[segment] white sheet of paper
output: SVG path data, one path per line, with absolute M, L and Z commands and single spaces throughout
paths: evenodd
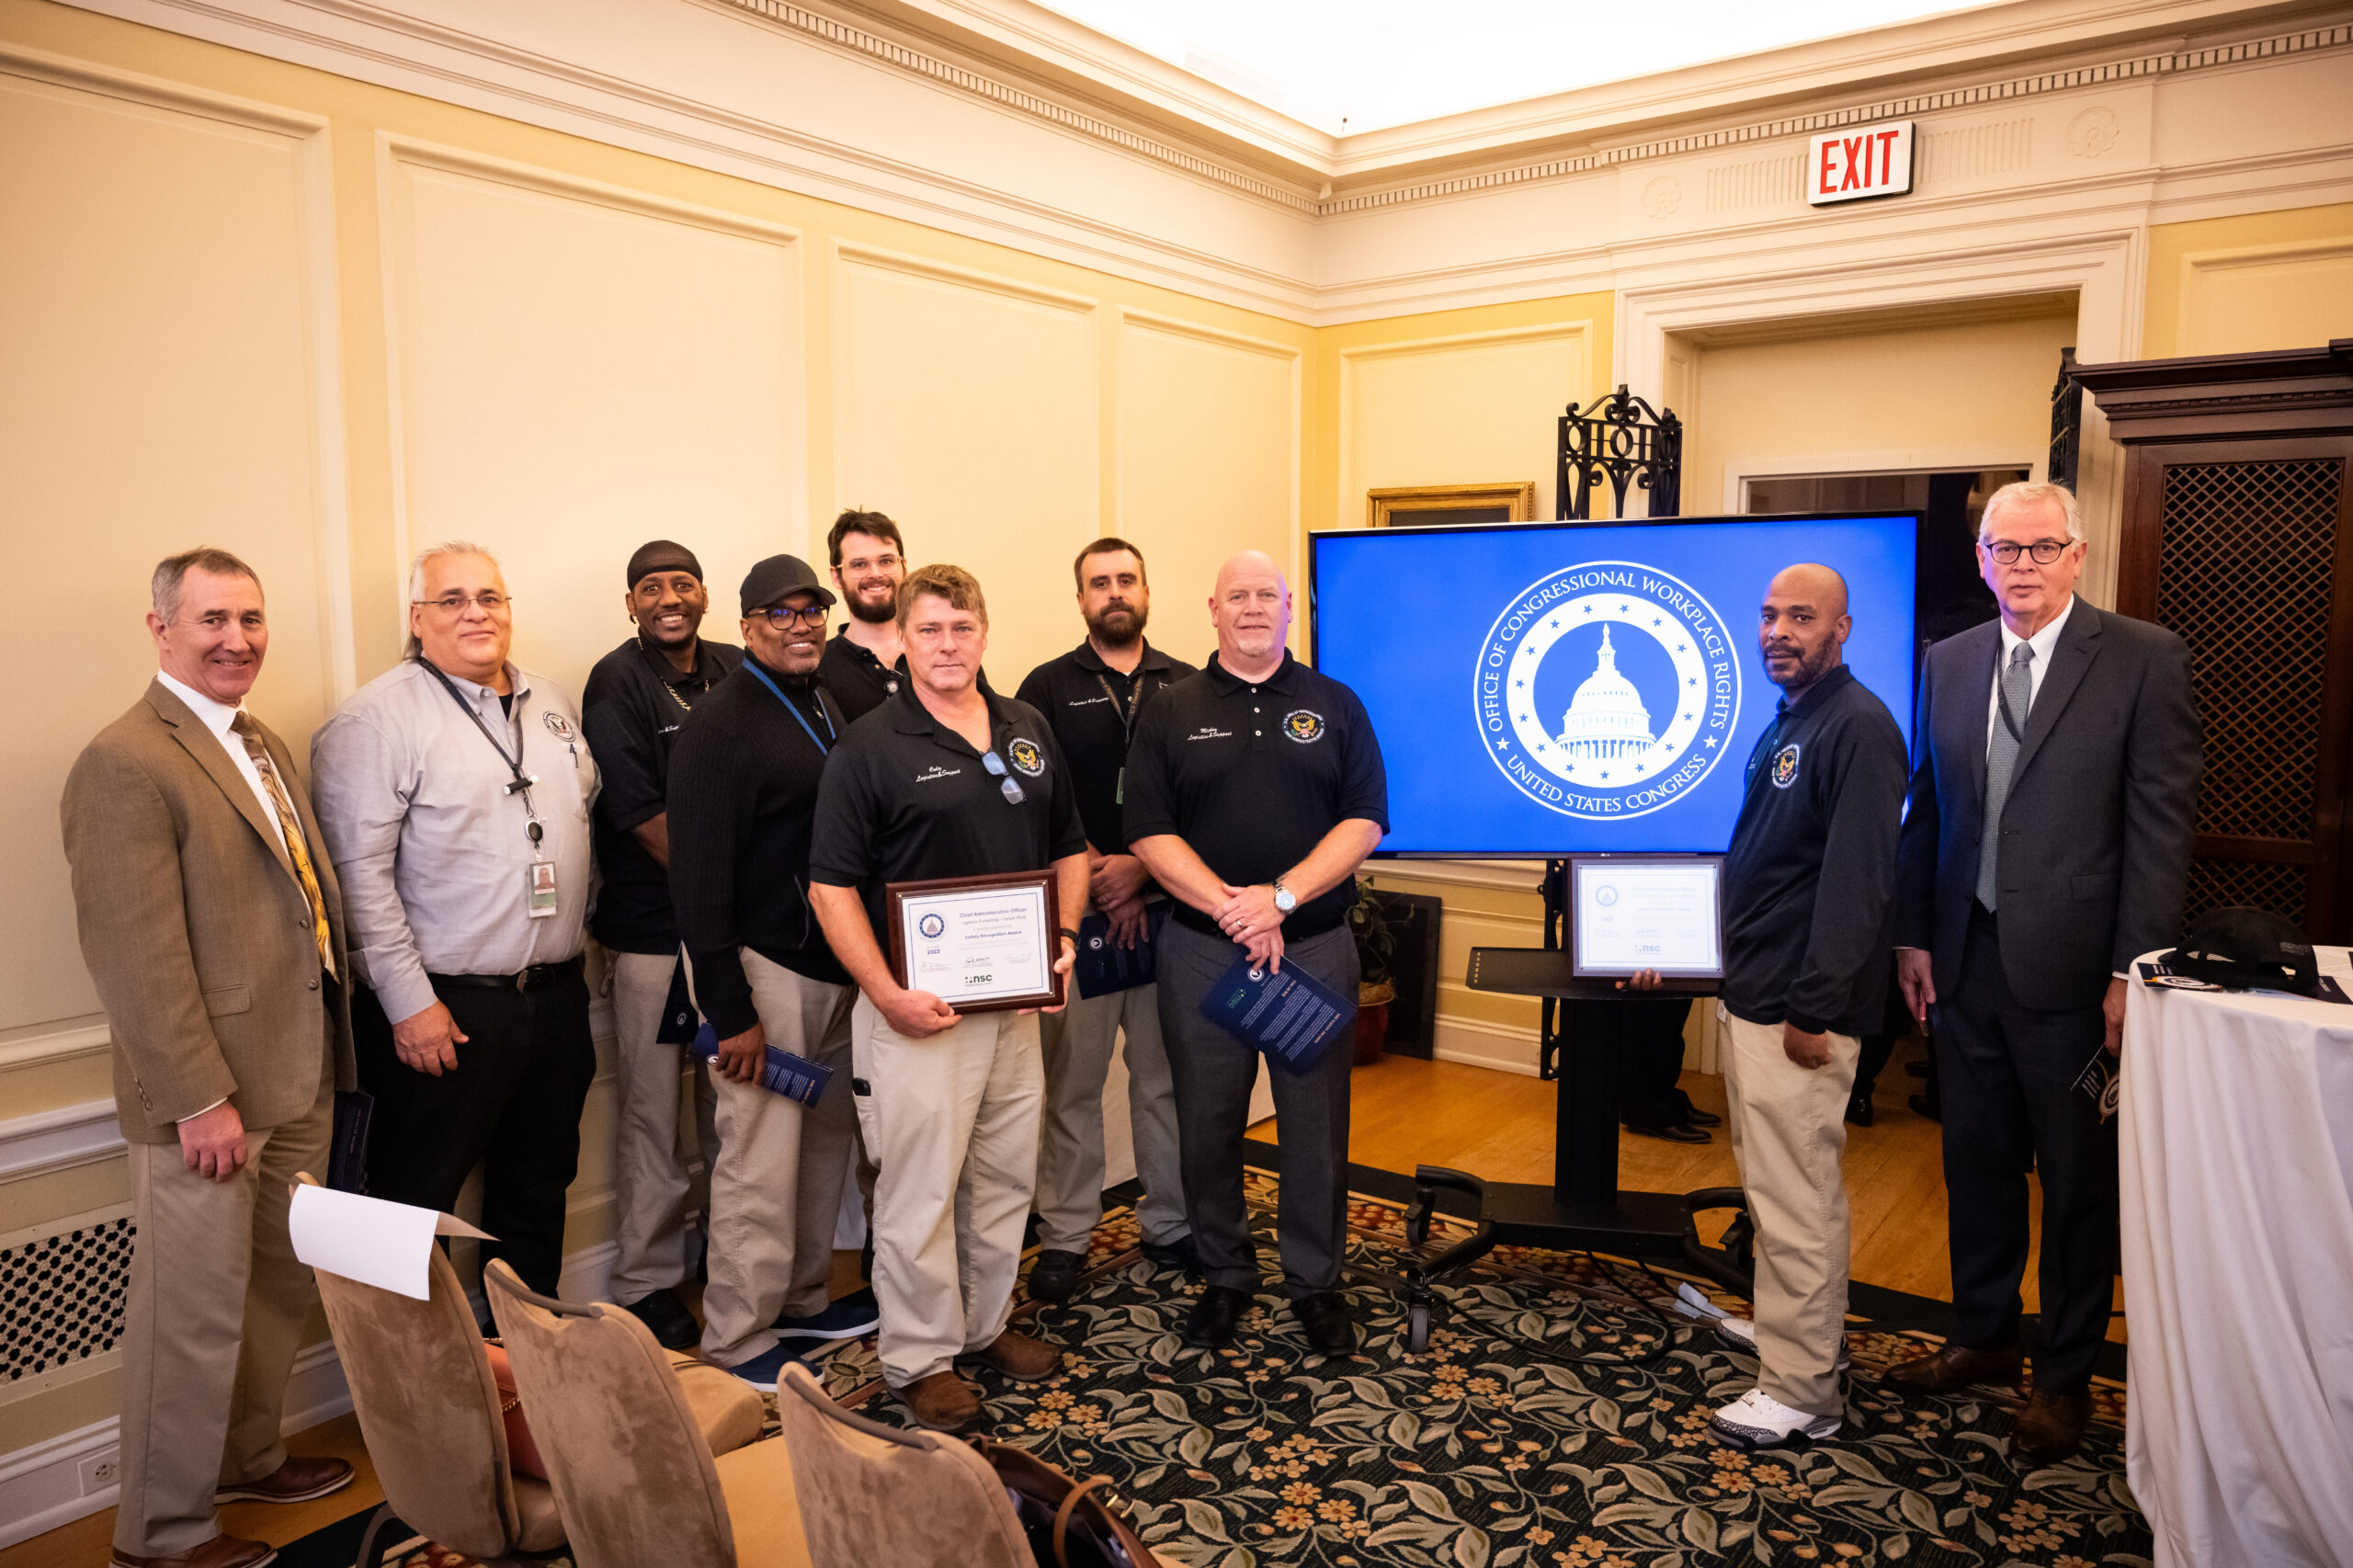
M 1714 975 L 1722 971 L 1717 904 L 1719 866 L 1711 860 L 1688 864 L 1646 863 L 1579 865 L 1574 893 L 1575 968 L 1581 972 L 1629 972 L 1654 968 L 1664 974 Z
M 299 1260 L 311 1267 L 420 1300 L 429 1299 L 427 1255 L 437 1235 L 494 1239 L 455 1216 L 321 1187 L 297 1186 L 290 1215 L 290 1233 Z
M 901 906 L 908 989 L 932 992 L 947 1004 L 1041 992 L 1051 985 L 1043 889 L 1032 887 L 1008 890 L 989 888 L 907 898 Z M 926 929 L 927 921 L 939 926 L 938 930 Z

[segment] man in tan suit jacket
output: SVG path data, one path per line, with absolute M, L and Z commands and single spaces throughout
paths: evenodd
M 271 1547 L 222 1531 L 218 1502 L 298 1502 L 348 1484 L 352 1468 L 343 1460 L 290 1458 L 278 1437 L 283 1396 L 312 1298 L 309 1271 L 295 1259 L 287 1223 L 293 1174 L 325 1169 L 335 1089 L 354 1085 L 341 895 L 291 753 L 242 708 L 267 647 L 262 590 L 251 569 L 225 551 L 199 549 L 158 565 L 149 621 L 162 668 L 142 699 L 90 742 L 70 774 L 61 808 L 82 949 L 110 1025 L 118 1117 L 129 1147 L 137 1232 L 124 1337 L 123 1473 L 112 1554 L 117 1568 L 256 1568 L 276 1557 Z

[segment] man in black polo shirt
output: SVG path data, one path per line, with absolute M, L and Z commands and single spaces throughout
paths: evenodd
M 1385 774 L 1377 738 L 1356 694 L 1293 660 L 1284 647 L 1291 613 L 1290 589 L 1270 557 L 1245 551 L 1222 566 L 1210 607 L 1220 646 L 1206 671 L 1170 688 L 1144 712 L 1129 756 L 1123 827 L 1130 849 L 1179 903 L 1163 931 L 1157 962 L 1160 1015 L 1176 1089 L 1185 1189 L 1193 1239 L 1208 1284 L 1185 1329 L 1188 1344 L 1213 1346 L 1228 1342 L 1260 1280 L 1245 1210 L 1242 1143 L 1259 1055 L 1199 1011 L 1204 995 L 1242 951 L 1278 967 L 1291 962 L 1354 1006 L 1359 966 L 1346 915 L 1355 897 L 1354 872 L 1387 830 Z M 1354 1348 L 1354 1326 L 1337 1282 L 1343 1259 L 1350 1053 L 1343 1043 L 1302 1075 L 1279 1068 L 1270 1074 L 1282 1143 L 1279 1219 L 1286 1290 L 1315 1348 L 1335 1355 Z
M 699 637 L 710 600 L 697 557 L 682 545 L 662 539 L 642 546 L 630 560 L 625 607 L 637 633 L 594 665 L 585 687 L 581 726 L 606 781 L 594 812 L 594 845 L 603 881 L 590 929 L 608 953 L 617 1043 L 616 1257 L 609 1285 L 613 1299 L 642 1319 L 665 1348 L 685 1349 L 700 1333 L 675 1289 L 686 1277 L 690 1155 L 681 1150 L 678 1124 L 682 1052 L 656 1039 L 680 953 L 668 882 L 669 845 L 665 801 L 673 746 L 695 705 L 742 662 L 741 650 Z M 715 1148 L 710 1088 L 697 1074 L 696 1119 L 706 1163 Z
M 1887 708 L 1842 665 L 1842 648 L 1851 628 L 1845 581 L 1826 566 L 1788 567 L 1769 584 L 1759 616 L 1765 672 L 1783 691 L 1776 718 L 1750 754 L 1745 800 L 1726 858 L 1722 892 L 1725 969 L 1719 1006 L 1733 1139 L 1755 1228 L 1755 1320 L 1722 1319 L 1719 1333 L 1759 1359 L 1759 1384 L 1714 1415 L 1709 1431 L 1720 1441 L 1743 1449 L 1801 1445 L 1836 1435 L 1843 1419 L 1836 1369 L 1842 1358 L 1849 1253 L 1848 1210 L 1841 1171 L 1847 1108 L 1864 1031 L 1877 1027 L 1884 1006 L 1893 935 L 1895 850 L 1909 765 L 1902 736 Z
M 874 1288 L 881 1308 L 880 1352 L 887 1381 L 923 1426 L 969 1431 L 983 1420 L 977 1392 L 953 1371 L 958 1358 L 977 1358 L 1017 1381 L 1051 1376 L 1061 1353 L 1006 1327 L 1033 1184 L 1043 1086 L 1035 1014 L 1001 1011 L 959 1015 L 934 994 L 898 984 L 881 948 L 889 883 L 1053 869 L 1065 927 L 1056 971 L 1067 976 L 1074 953 L 1068 928 L 1087 903 L 1087 847 L 1066 769 L 1051 730 L 1033 708 L 984 692 L 978 678 L 987 638 L 986 606 L 977 581 L 958 567 L 932 564 L 910 575 L 901 590 L 899 615 L 911 678 L 899 695 L 853 726 L 828 763 L 818 796 L 810 894 L 831 947 L 859 988 L 851 1028 L 858 1116 L 880 1173 L 873 1199 Z
M 906 667 L 898 622 L 898 589 L 907 574 L 904 547 L 897 524 L 881 512 L 849 509 L 840 514 L 826 538 L 832 577 L 848 613 L 843 627 L 825 645 L 818 679 L 853 723 L 881 705 L 905 684 Z
M 1103 1094 L 1115 1038 L 1124 1034 L 1131 1125 L 1142 1199 L 1137 1207 L 1143 1249 L 1155 1262 L 1183 1266 L 1193 1262 L 1184 1206 L 1173 1089 L 1161 1035 L 1155 983 L 1086 999 L 1073 993 L 1063 1012 L 1040 1021 L 1047 1095 L 1038 1167 L 1039 1255 L 1029 1279 L 1029 1294 L 1054 1302 L 1074 1294 L 1100 1210 L 1105 1169 Z M 1108 939 L 1129 946 L 1149 938 L 1146 898 L 1165 902 L 1137 859 L 1123 849 L 1121 800 L 1128 744 L 1145 704 L 1196 669 L 1150 646 L 1143 635 L 1151 597 L 1142 552 L 1125 540 L 1108 537 L 1085 547 L 1074 562 L 1078 601 L 1089 635 L 1075 650 L 1037 667 L 1021 685 L 1018 698 L 1046 716 L 1068 764 L 1086 835 L 1092 903 L 1110 921 Z
M 693 974 L 695 1000 L 719 1039 L 710 1074 L 717 1094 L 718 1153 L 713 1160 L 703 1357 L 767 1391 L 795 1351 L 871 1329 L 875 1314 L 827 1304 L 833 1234 L 855 1131 L 848 1043 L 852 986 L 826 944 L 806 895 L 811 833 L 821 773 L 847 724 L 815 680 L 831 596 L 805 561 L 781 554 L 756 564 L 740 590 L 747 661 L 707 699 L 678 746 L 671 775 L 672 888 Z M 813 1106 L 779 1096 L 757 1080 L 769 1044 L 834 1070 L 836 1074 Z

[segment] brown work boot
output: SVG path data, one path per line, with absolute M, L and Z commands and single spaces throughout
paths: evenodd
M 986 1417 L 976 1390 L 950 1369 L 927 1376 L 903 1389 L 893 1390 L 899 1399 L 921 1426 L 956 1436 L 984 1429 Z
M 2024 1369 L 2023 1349 L 1982 1350 L 1949 1344 L 1935 1353 L 1901 1363 L 1884 1372 L 1882 1382 L 1908 1394 L 1940 1394 L 1952 1392 L 1975 1384 L 2015 1385 L 2022 1380 Z
M 267 1544 L 222 1533 L 187 1551 L 165 1556 L 142 1556 L 116 1549 L 112 1552 L 113 1568 L 261 1568 L 277 1561 L 278 1551 Z
M 276 1504 L 299 1503 L 327 1495 L 351 1483 L 355 1473 L 349 1461 L 331 1457 L 304 1458 L 290 1456 L 275 1472 L 258 1479 L 237 1483 L 223 1483 L 216 1489 L 216 1504 L 248 1501 Z
M 977 1351 L 968 1352 L 966 1358 L 979 1360 L 1014 1381 L 1037 1382 L 1051 1377 L 1060 1367 L 1063 1353 L 1060 1348 L 1007 1328 L 989 1345 Z
M 2037 1468 L 2057 1463 L 2077 1452 L 2089 1417 L 2091 1403 L 2087 1391 L 2054 1392 L 2037 1388 L 2032 1392 L 2028 1406 L 2018 1417 L 2009 1444 L 2013 1458 Z

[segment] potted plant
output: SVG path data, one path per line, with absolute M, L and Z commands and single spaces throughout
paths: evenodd
M 1389 1027 L 1391 1008 L 1396 995 L 1390 963 L 1396 937 L 1388 909 L 1369 878 L 1356 879 L 1356 898 L 1347 916 L 1359 956 L 1360 971 L 1353 1057 L 1355 1065 L 1368 1065 L 1381 1054 Z

